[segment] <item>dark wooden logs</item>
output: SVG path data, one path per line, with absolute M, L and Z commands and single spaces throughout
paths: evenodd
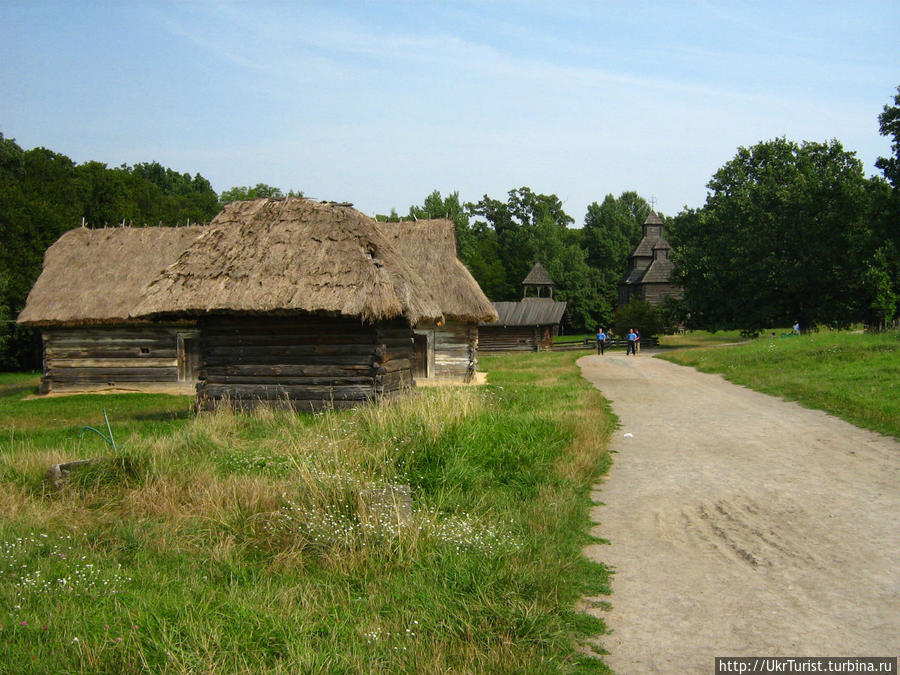
M 43 392 L 90 390 L 121 387 L 135 389 L 180 386 L 187 389 L 193 387 L 194 378 L 179 378 L 179 336 L 196 337 L 196 327 L 188 324 L 167 325 L 159 324 L 134 324 L 130 325 L 48 328 L 43 332 L 44 352 L 44 368 L 42 387 Z
M 201 408 L 211 408 L 223 400 L 240 408 L 252 408 L 261 402 L 300 410 L 360 404 L 376 397 L 411 386 L 412 331 L 404 322 L 392 322 L 375 325 L 363 325 L 357 320 L 301 315 L 294 317 L 208 317 L 201 320 L 202 364 L 198 395 Z

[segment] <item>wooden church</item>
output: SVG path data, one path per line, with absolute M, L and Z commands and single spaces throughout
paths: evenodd
M 682 298 L 683 290 L 670 280 L 674 267 L 671 258 L 671 246 L 664 237 L 664 224 L 657 214 L 651 211 L 643 224 L 643 237 L 629 259 L 629 270 L 625 279 L 619 286 L 619 305 L 625 305 L 633 299 L 644 300 L 655 307 L 661 305 L 665 297 Z

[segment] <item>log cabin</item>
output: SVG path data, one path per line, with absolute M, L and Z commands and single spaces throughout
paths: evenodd
M 391 396 L 414 386 L 412 371 L 415 358 L 413 325 L 444 321 L 440 303 L 415 269 L 393 246 L 374 221 L 347 205 L 291 197 L 230 203 L 210 224 L 207 230 L 150 284 L 134 314 L 163 323 L 185 318 L 196 322 L 199 331 L 200 373 L 197 389 L 198 406 L 212 409 L 224 401 L 241 408 L 253 408 L 261 402 L 307 411 L 330 407 L 353 407 L 373 399 Z
M 454 223 L 448 219 L 425 220 L 377 223 L 379 227 L 388 238 L 396 251 L 412 265 L 439 303 L 443 317 L 443 321 L 421 321 L 413 328 L 415 352 L 414 376 L 418 384 L 444 383 L 467 383 L 472 381 L 476 373 L 479 332 L 479 322 L 491 323 L 497 320 L 497 312 L 474 278 L 458 258 Z
M 146 285 L 155 278 L 201 235 L 203 227 L 95 228 L 79 227 L 64 234 L 46 251 L 43 268 L 18 318 L 19 324 L 40 329 L 43 343 L 42 393 L 69 393 L 107 391 L 128 391 L 193 393 L 199 372 L 198 327 L 193 320 L 181 317 L 165 322 L 153 322 L 133 316 L 133 310 L 142 299 Z
M 552 350 L 553 338 L 559 331 L 559 325 L 563 318 L 568 303 L 553 300 L 553 291 L 555 283 L 547 271 L 540 263 L 536 262 L 522 283 L 523 287 L 523 300 L 516 302 L 505 301 L 493 303 L 498 315 L 497 321 L 492 324 L 481 324 L 480 343 L 481 349 L 486 352 L 519 351 L 543 351 Z M 529 296 L 529 290 L 536 295 Z

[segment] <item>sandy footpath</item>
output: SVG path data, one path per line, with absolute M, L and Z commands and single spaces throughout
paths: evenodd
M 712 673 L 715 656 L 895 656 L 900 654 L 900 442 L 858 428 L 819 411 L 813 411 L 644 354 L 634 357 L 616 353 L 579 359 L 584 376 L 607 396 L 622 425 L 612 439 L 613 467 L 595 491 L 594 534 L 611 542 L 589 546 L 588 555 L 614 568 L 610 610 L 593 609 L 613 631 L 601 639 L 607 662 L 617 673 Z

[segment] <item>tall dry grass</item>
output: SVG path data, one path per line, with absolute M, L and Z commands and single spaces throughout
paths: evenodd
M 61 596 L 24 584 L 19 576 L 0 588 L 0 599 L 9 609 L 0 611 L 0 663 L 26 663 L 22 672 L 41 672 L 34 663 L 64 672 L 562 672 L 597 666 L 576 651 L 572 636 L 600 628 L 576 618 L 574 607 L 581 594 L 604 584 L 603 571 L 579 563 L 587 528 L 588 488 L 605 461 L 604 438 L 610 423 L 600 398 L 579 379 L 571 358 L 550 356 L 526 364 L 495 362 L 491 388 L 439 388 L 359 410 L 300 415 L 264 408 L 248 414 L 224 410 L 162 422 L 143 409 L 144 423 L 111 415 L 120 450 L 71 439 L 72 427 L 39 430 L 0 444 L 0 508 L 16 516 L 0 524 L 0 541 L 27 541 L 8 555 L 10 562 L 52 582 L 87 568 L 95 575 Z M 108 459 L 85 470 L 59 491 L 47 488 L 42 473 L 50 462 L 77 459 L 84 454 Z M 52 553 L 45 541 L 66 542 L 67 558 Z

